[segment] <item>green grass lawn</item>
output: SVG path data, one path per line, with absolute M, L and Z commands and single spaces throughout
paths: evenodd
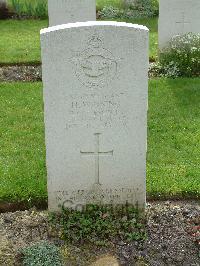
M 121 0 L 96 0 L 97 11 L 98 10 L 99 10 L 106 6 L 111 6 L 119 8 L 122 8 L 123 6 L 123 1 Z
M 0 20 L 0 64 L 30 63 L 37 63 L 41 61 L 40 54 L 40 35 L 39 30 L 48 26 L 48 21 L 46 20 Z M 140 20 L 127 20 L 127 22 L 142 24 L 147 25 L 150 29 L 150 58 L 156 58 L 157 52 L 157 19 L 144 19 Z
M 200 110 L 199 106 L 200 100 L 200 79 L 188 79 L 156 79 L 150 81 L 149 98 L 148 137 L 148 147 L 147 190 L 150 195 L 162 198 L 169 195 L 174 196 L 200 196 Z
M 32 199 L 37 200 L 46 197 L 46 183 L 45 179 L 46 175 L 45 162 L 44 132 L 43 117 L 43 111 L 41 83 L 10 83 L 0 83 L 0 148 L 0 200 L 22 201 Z
M 44 20 L 0 20 L 0 31 L 1 35 L 0 40 L 0 63 L 30 63 L 34 62 L 35 63 L 40 62 L 40 36 L 39 32 L 41 28 L 47 27 L 48 22 Z
M 180 197 L 184 196 L 193 197 L 200 197 L 200 150 L 199 146 L 200 140 L 200 110 L 199 106 L 200 98 L 200 79 L 156 79 L 149 82 L 149 95 L 148 148 L 147 181 L 147 191 L 149 196 L 159 198 Z M 45 157 L 44 134 L 42 92 L 42 83 L 0 83 L 0 165 L 0 201 L 29 201 L 30 203 L 47 197 L 46 188 L 46 178 Z

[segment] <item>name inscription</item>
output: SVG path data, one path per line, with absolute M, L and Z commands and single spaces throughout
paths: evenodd
M 125 93 L 113 93 L 109 95 L 102 95 L 95 92 L 88 94 L 86 93 L 82 95 L 70 95 L 67 101 L 68 111 L 68 117 L 66 125 L 66 129 L 71 129 L 75 127 L 80 126 L 92 129 L 93 125 L 102 126 L 103 128 L 112 127 L 116 123 L 120 124 L 125 128 L 128 120 L 126 113 L 122 109 L 121 103 Z

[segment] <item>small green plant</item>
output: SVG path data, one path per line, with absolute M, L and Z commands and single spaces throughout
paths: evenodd
M 139 11 L 144 17 L 149 17 L 158 16 L 159 12 L 159 4 L 158 0 L 135 0 L 134 3 L 133 7 L 134 9 Z
M 19 16 L 26 16 L 36 18 L 47 18 L 47 0 L 25 0 L 24 1 L 18 0 L 11 0 L 11 7 L 15 13 Z
M 96 10 L 98 11 L 102 10 L 105 6 L 112 6 L 116 8 L 120 8 L 123 7 L 123 1 L 121 0 L 96 0 Z
M 161 72 L 164 76 L 173 77 L 183 76 L 188 77 L 194 77 L 200 75 L 200 34 L 187 33 L 189 34 L 175 36 L 170 42 L 168 47 L 161 52 L 160 57 L 160 66 Z
M 109 6 L 107 5 L 103 7 L 101 11 L 98 12 L 99 16 L 103 18 L 116 19 L 114 18 L 128 19 L 143 18 L 154 17 L 158 15 L 159 11 L 159 7 L 158 0 L 134 0 L 136 1 L 131 1 L 134 3 L 130 3 L 132 2 L 127 0 L 123 7 L 117 7 Z
M 23 3 L 19 1 L 21 0 L 11 0 L 11 5 L 14 12 L 19 15 L 22 15 L 23 11 Z
M 122 9 L 116 8 L 118 7 L 108 6 L 104 6 L 102 10 L 98 12 L 99 17 L 104 18 L 111 19 L 118 18 L 122 18 L 124 15 L 124 10 Z
M 60 252 L 58 247 L 57 247 L 53 244 L 44 241 L 27 248 L 26 248 L 21 251 L 23 263 L 24 266 L 51 266 L 49 265 L 58 266 L 62 266 L 61 257 Z
M 33 16 L 34 12 L 34 7 L 32 3 L 28 1 L 25 1 L 24 4 L 24 13 L 26 13 L 26 15 L 31 16 Z
M 36 16 L 43 19 L 43 18 L 47 18 L 48 17 L 47 12 L 47 2 L 44 0 L 43 1 L 39 1 L 37 4 L 36 6 L 35 4 L 35 16 Z
M 53 219 L 55 225 L 60 224 L 60 232 L 61 238 L 72 244 L 77 243 L 93 243 L 97 245 L 106 245 L 110 242 L 121 240 L 126 242 L 136 240 L 143 240 L 146 235 L 144 218 L 142 216 L 139 210 L 128 204 L 124 206 L 121 205 L 113 207 L 112 205 L 101 206 L 99 205 L 87 205 L 83 211 L 78 211 L 70 209 L 62 209 L 61 215 Z
M 169 64 L 162 64 L 159 62 L 155 62 L 150 65 L 149 72 L 150 77 L 163 77 L 176 78 L 180 76 L 180 73 L 177 64 L 174 62 L 169 62 Z

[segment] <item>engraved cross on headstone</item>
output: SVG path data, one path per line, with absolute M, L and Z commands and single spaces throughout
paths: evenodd
M 182 27 L 182 32 L 180 33 L 185 33 L 184 29 L 185 31 L 185 25 L 191 24 L 190 23 L 190 22 L 185 20 L 185 16 L 184 12 L 182 12 L 182 16 L 180 21 L 176 22 L 176 24 L 181 24 L 182 25 L 181 29 Z
M 99 162 L 100 156 L 113 156 L 113 150 L 111 151 L 103 152 L 99 150 L 100 142 L 99 140 L 100 138 L 101 133 L 96 133 L 94 134 L 95 138 L 95 151 L 93 152 L 83 152 L 81 151 L 80 153 L 85 156 L 94 156 L 95 160 L 95 184 L 100 184 L 100 164 Z

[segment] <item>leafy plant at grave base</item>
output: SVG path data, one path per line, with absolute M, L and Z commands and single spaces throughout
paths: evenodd
M 161 52 L 160 59 L 160 63 L 159 61 L 160 66 L 158 66 L 160 69 L 161 75 L 168 77 L 179 77 L 177 76 L 191 77 L 200 76 L 200 34 L 189 33 L 182 36 L 175 36 L 171 41 L 166 49 Z
M 133 9 L 137 10 L 142 13 L 144 17 L 149 17 L 158 16 L 159 12 L 159 1 L 157 0 L 135 0 L 134 3 Z
M 121 0 L 96 0 L 96 10 L 98 11 L 102 10 L 105 6 L 111 6 L 119 8 L 122 8 L 123 6 L 123 1 Z
M 99 11 L 98 15 L 103 18 L 108 18 L 112 19 L 117 18 L 125 19 L 144 18 L 157 16 L 159 12 L 159 5 L 158 0 L 135 0 L 133 1 L 127 1 L 127 4 L 124 5 L 124 8 L 119 8 L 111 6 L 106 6 L 100 11 Z
M 60 232 L 61 238 L 69 243 L 75 244 L 76 243 L 95 244 L 99 246 L 106 245 L 110 244 L 108 242 L 119 241 L 129 242 L 135 240 L 140 241 L 144 240 L 146 236 L 145 224 L 145 220 L 141 212 L 137 209 L 130 205 L 127 204 L 124 206 L 121 205 L 113 207 L 112 205 L 100 206 L 102 205 L 87 205 L 83 212 L 70 209 L 62 209 L 62 213 L 58 216 L 55 215 L 51 222 L 55 225 L 59 224 L 60 228 Z
M 11 5 L 14 12 L 19 15 L 22 15 L 23 11 L 23 3 L 19 0 L 11 0 Z
M 35 15 L 33 16 L 37 17 L 36 16 L 40 18 L 47 18 L 48 14 L 47 16 L 47 2 L 43 0 L 44 1 L 39 1 L 35 7 Z
M 26 11 L 26 15 L 31 16 L 33 16 L 34 12 L 34 7 L 32 3 L 28 1 L 25 1 L 24 4 L 24 10 Z
M 58 266 L 62 266 L 62 262 L 60 252 L 58 247 L 57 247 L 53 244 L 43 241 L 39 243 L 21 250 L 21 254 L 24 266 L 32 266 L 30 265 L 37 266 L 51 266 L 49 265 Z
M 149 71 L 149 76 L 153 78 L 156 77 L 167 77 L 176 78 L 180 76 L 180 73 L 178 68 L 177 65 L 172 62 L 167 65 L 161 65 L 161 63 L 159 62 L 154 62 L 150 64 Z
M 25 16 L 37 18 L 47 18 L 48 14 L 47 13 L 47 0 L 39 0 L 41 1 L 35 0 L 23 0 L 25 1 L 17 0 L 11 0 L 11 6 L 15 13 L 20 16 Z
M 98 16 L 102 18 L 112 19 L 117 18 L 122 18 L 124 15 L 125 11 L 122 9 L 117 8 L 112 6 L 107 6 L 103 7 L 101 11 L 98 12 Z

